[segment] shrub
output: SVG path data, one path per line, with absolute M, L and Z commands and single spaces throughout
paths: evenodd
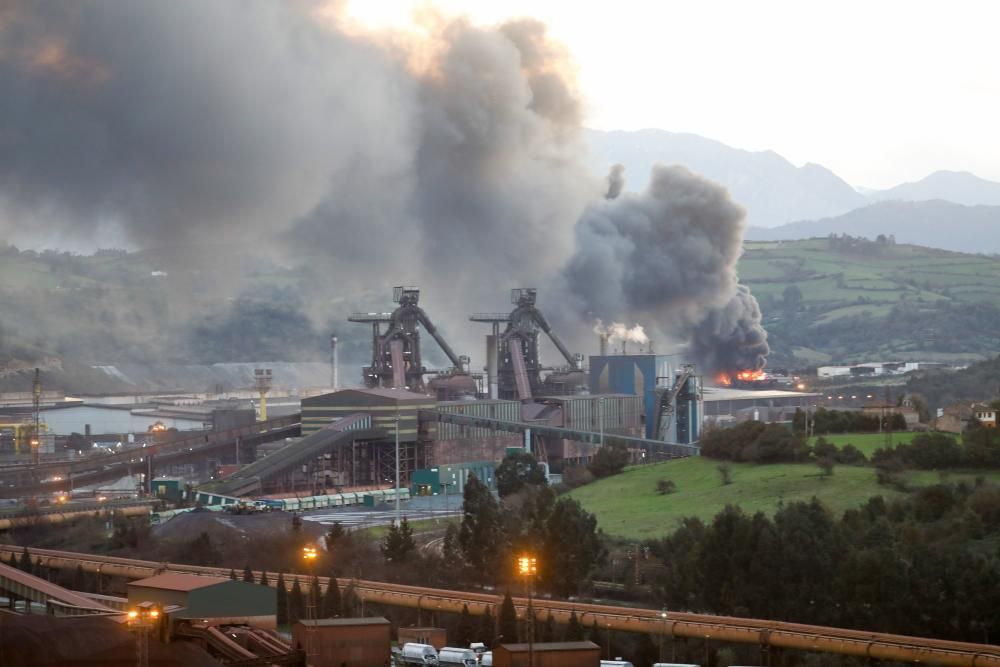
M 666 495 L 674 493 L 676 490 L 676 485 L 674 481 L 665 479 L 659 479 L 656 484 L 656 490 L 659 495 Z

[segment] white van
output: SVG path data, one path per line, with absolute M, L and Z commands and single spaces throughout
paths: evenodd
M 402 648 L 401 655 L 403 663 L 407 664 L 424 665 L 438 665 L 438 653 L 434 647 L 429 645 L 413 643 L 405 643 Z
M 476 667 L 478 663 L 476 654 L 473 650 L 469 649 L 449 647 L 444 647 L 438 654 L 438 663 L 441 665 L 451 665 L 461 667 Z
M 620 660 L 600 660 L 600 667 L 635 667 L 631 662 Z
M 481 655 L 480 659 L 480 663 L 481 667 L 492 667 L 493 663 L 493 655 L 492 651 L 486 651 Z

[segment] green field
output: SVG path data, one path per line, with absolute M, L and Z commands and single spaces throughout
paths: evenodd
M 882 433 L 853 433 L 851 434 L 831 434 L 822 436 L 829 442 L 839 447 L 851 444 L 870 458 L 873 453 L 886 445 L 886 436 Z M 909 443 L 917 433 L 910 431 L 905 432 L 892 432 L 891 437 L 891 445 Z M 809 444 L 814 445 L 819 436 L 810 439 Z
M 575 489 L 570 495 L 598 518 L 599 527 L 609 535 L 630 539 L 647 539 L 665 536 L 674 530 L 682 518 L 694 515 L 707 522 L 728 504 L 737 505 L 749 514 L 761 511 L 771 514 L 783 503 L 810 500 L 814 495 L 835 513 L 859 506 L 869 498 L 878 495 L 888 498 L 900 496 L 901 492 L 877 485 L 874 468 L 837 466 L 832 477 L 823 480 L 814 464 L 780 464 L 768 465 L 732 464 L 732 484 L 722 486 L 717 468 L 721 461 L 695 457 L 674 461 L 630 468 L 618 475 Z M 942 477 L 939 473 L 920 471 L 907 474 L 907 481 L 912 487 L 936 484 Z M 677 487 L 676 493 L 660 496 L 654 489 L 659 479 L 673 480 Z M 975 477 L 975 473 L 957 471 L 946 475 L 950 481 Z M 994 472 L 990 477 L 1000 482 L 1000 473 Z

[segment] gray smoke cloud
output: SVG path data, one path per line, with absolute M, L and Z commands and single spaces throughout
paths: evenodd
M 761 368 L 767 353 L 766 334 L 762 328 L 759 307 L 747 288 L 739 284 L 735 266 L 741 254 L 745 215 L 743 209 L 731 200 L 725 189 L 679 166 L 654 166 L 648 189 L 641 193 L 627 193 L 590 205 L 576 228 L 576 251 L 567 266 L 567 281 L 586 312 L 597 318 L 635 320 L 673 340 L 690 341 L 697 361 L 710 371 Z M 613 170 L 608 182 L 622 181 L 621 171 Z
M 123 3 L 116 0 L 9 0 L 0 6 L 0 239 L 26 233 L 71 247 L 73 240 L 110 235 L 139 248 L 177 248 L 169 277 L 192 276 L 158 311 L 194 319 L 207 311 L 192 306 L 212 282 L 229 279 L 235 297 L 252 271 L 305 263 L 311 279 L 298 297 L 317 326 L 354 309 L 385 307 L 392 284 L 420 284 L 424 304 L 459 352 L 480 353 L 483 332 L 467 322 L 467 311 L 504 309 L 509 287 L 538 286 L 543 310 L 568 303 L 567 277 L 589 312 L 560 311 L 554 319 L 589 332 L 592 315 L 643 323 L 681 339 L 703 324 L 715 339 L 742 340 L 730 324 L 747 321 L 734 311 L 708 326 L 709 313 L 729 313 L 738 288 L 734 269 L 742 235 L 742 212 L 721 189 L 679 169 L 658 170 L 647 193 L 624 194 L 623 170 L 616 169 L 606 184 L 588 173 L 580 131 L 582 106 L 570 58 L 535 20 L 518 20 L 484 28 L 462 19 L 442 20 L 423 35 L 394 40 L 349 27 L 326 2 L 205 2 L 198 0 Z M 208 279 L 202 269 L 206 258 L 226 269 Z M 367 329 L 356 326 L 359 343 Z

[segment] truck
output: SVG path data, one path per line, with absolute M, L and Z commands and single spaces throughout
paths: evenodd
M 401 652 L 401 657 L 403 664 L 426 665 L 438 665 L 438 653 L 434 647 L 426 644 L 407 643 L 403 645 Z
M 483 667 L 492 667 L 493 663 L 493 655 L 492 651 L 485 651 L 480 657 L 480 665 Z
M 476 667 L 478 664 L 477 653 L 471 649 L 448 647 L 444 647 L 438 654 L 438 665 L 451 665 L 459 667 Z

